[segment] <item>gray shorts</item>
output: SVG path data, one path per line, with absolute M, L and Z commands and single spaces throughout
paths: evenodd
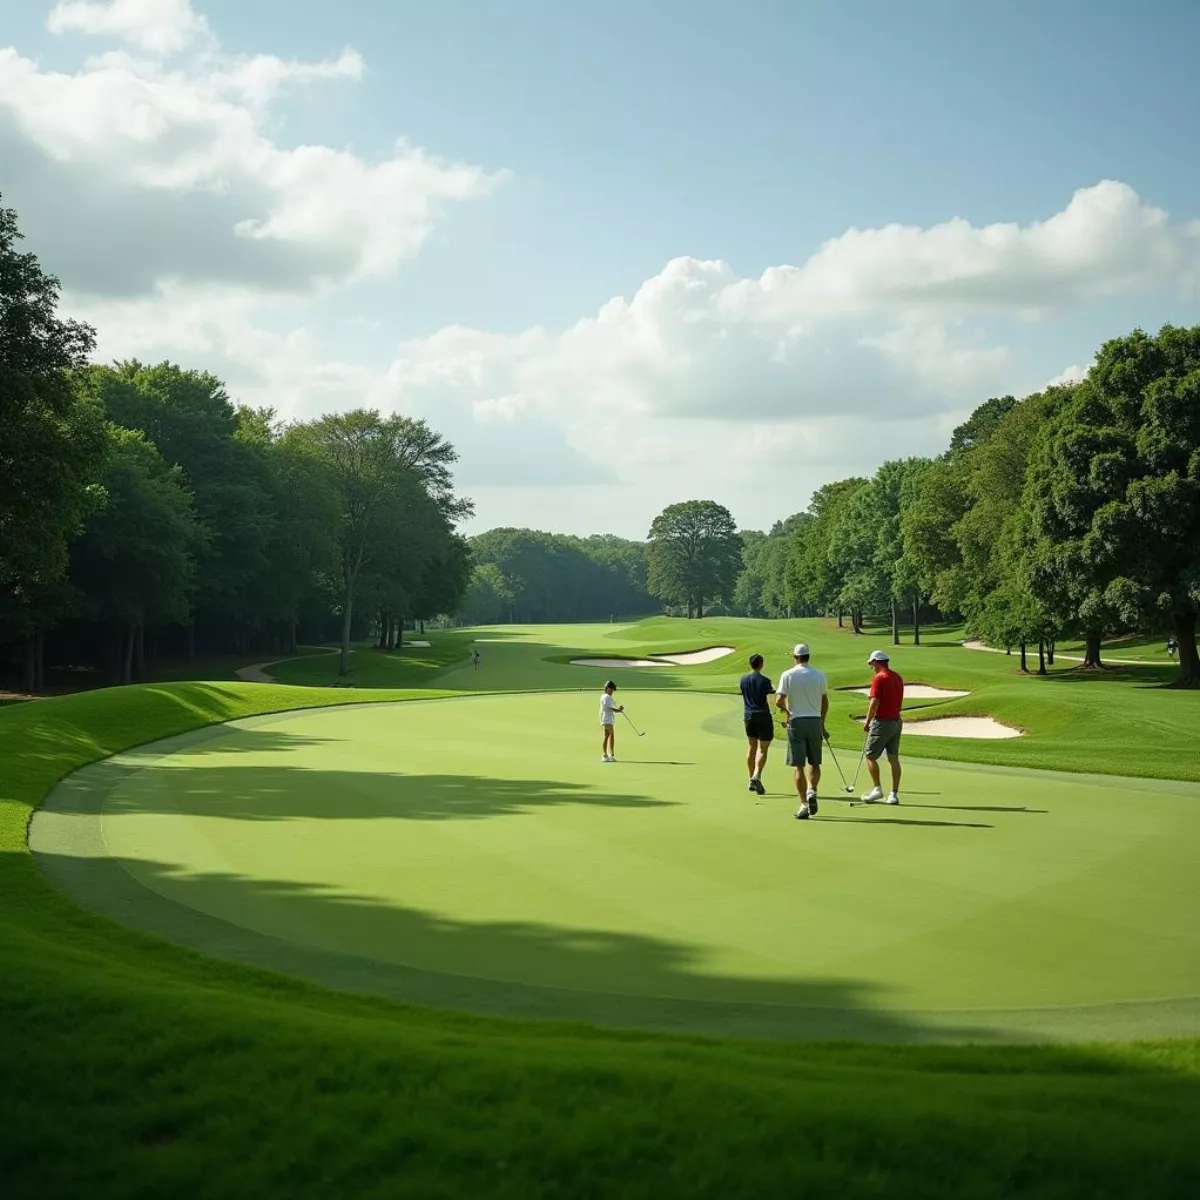
M 820 717 L 800 717 L 790 720 L 787 727 L 788 750 L 787 755 L 787 764 L 793 766 L 820 766 L 822 761 L 822 738 L 823 726 Z
M 870 759 L 878 759 L 884 752 L 889 759 L 898 757 L 902 730 L 902 719 L 882 720 L 875 718 L 871 722 L 866 741 L 865 756 Z

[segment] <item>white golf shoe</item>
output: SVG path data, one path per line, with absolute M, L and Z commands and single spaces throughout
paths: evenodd
M 884 802 L 889 805 L 898 805 L 900 801 L 897 793 L 893 791 L 889 793 Z
M 868 803 L 873 803 L 878 802 L 884 799 L 884 794 L 880 786 L 875 786 L 867 793 L 862 796 L 862 801 Z

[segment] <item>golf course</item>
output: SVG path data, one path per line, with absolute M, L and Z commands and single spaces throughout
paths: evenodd
M 1057 1144 L 1055 1168 L 1101 1192 L 1115 1181 L 1102 1165 L 1108 1123 L 1122 1127 L 1121 1179 L 1173 1185 L 1198 1178 L 1186 1128 L 1197 1111 L 1196 1036 L 1200 1021 L 1200 909 L 1193 882 L 1200 837 L 1200 762 L 1184 753 L 1200 696 L 1169 690 L 1170 667 L 1150 663 L 1088 674 L 1065 661 L 1044 677 L 1019 676 L 1009 655 L 972 652 L 949 626 L 893 650 L 893 664 L 918 693 L 957 693 L 906 701 L 902 804 L 863 805 L 844 789 L 859 765 L 867 637 L 824 621 L 655 620 L 626 625 L 508 626 L 439 632 L 390 654 L 358 648 L 347 686 L 335 688 L 336 655 L 313 653 L 260 667 L 272 681 L 146 685 L 36 702 L 0 712 L 5 774 L 4 935 L 11 976 L 8 1029 L 22 1048 L 11 1088 L 30 1098 L 8 1151 L 64 1186 L 98 1178 L 117 1145 L 155 1180 L 233 1135 L 178 1087 L 179 1072 L 249 1072 L 252 1110 L 297 1086 L 284 1066 L 292 1039 L 321 1038 L 331 1075 L 302 1088 L 398 1087 L 394 1102 L 436 1107 L 509 1077 L 503 1045 L 523 1044 L 522 1103 L 563 1071 L 588 1095 L 589 1121 L 608 1121 L 600 1096 L 621 1090 L 624 1128 L 644 1102 L 681 1161 L 705 1160 L 695 1112 L 718 1064 L 737 1065 L 740 1119 L 780 1121 L 817 1088 L 824 1104 L 860 1110 L 865 1069 L 885 1069 L 892 1109 L 938 1111 L 938 1138 L 955 1144 L 965 1172 L 945 1194 L 1002 1194 L 971 1178 L 967 1130 L 1027 1090 L 1046 1107 L 1038 1144 Z M 818 817 L 801 824 L 781 741 L 771 750 L 763 797 L 746 792 L 739 675 L 755 650 L 777 676 L 802 636 L 831 682 L 830 737 Z M 900 1131 L 887 1113 L 861 1111 L 836 1138 L 867 1139 L 897 1188 L 907 1176 Z M 433 1089 L 402 1086 L 381 1064 L 417 1044 L 454 1048 Z M 914 724 L 953 715 L 988 716 L 1021 734 L 1012 738 L 908 737 Z M 69 1155 L 65 1115 L 94 1085 L 121 1097 Z M 607 677 L 625 706 L 613 764 L 600 761 L 596 709 Z M 87 1063 L 68 1071 L 63 1013 L 89 1028 Z M 526 1136 L 510 1153 L 530 1171 L 550 1150 Z M 693 665 L 617 666 L 707 649 Z M 85 1083 L 66 1092 L 50 1082 L 56 1064 Z M 568 1123 L 571 1110 L 555 1101 L 538 1120 Z M 120 1060 L 136 1097 L 106 1075 Z M 286 1138 L 289 1163 L 315 1152 Z M 1030 1152 L 1014 1128 L 1007 1153 Z M 646 1153 L 622 1134 L 620 1154 Z

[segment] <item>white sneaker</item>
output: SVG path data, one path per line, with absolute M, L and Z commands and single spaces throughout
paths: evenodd
M 875 786 L 867 793 L 862 796 L 863 801 L 869 803 L 878 802 L 884 798 L 884 794 L 880 786 Z
M 606 754 L 602 758 L 602 762 L 607 763 L 614 761 L 612 757 Z
M 817 798 L 817 791 L 813 788 L 808 788 L 806 796 L 806 801 L 811 801 Z
M 888 794 L 885 803 L 889 805 L 898 805 L 900 802 L 898 795 L 893 791 Z

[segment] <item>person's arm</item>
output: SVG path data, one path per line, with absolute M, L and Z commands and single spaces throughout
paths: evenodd
M 829 706 L 828 692 L 823 690 L 821 702 L 821 715 L 822 729 L 825 737 L 828 738 L 828 732 L 826 722 Z
M 786 686 L 787 680 L 786 676 L 781 678 L 779 686 L 776 693 L 775 704 L 776 708 L 784 714 L 785 722 L 790 719 Z
M 869 731 L 870 724 L 875 717 L 879 704 L 877 692 L 878 675 L 873 677 L 870 692 L 870 700 L 867 713 L 863 725 L 864 732 Z

